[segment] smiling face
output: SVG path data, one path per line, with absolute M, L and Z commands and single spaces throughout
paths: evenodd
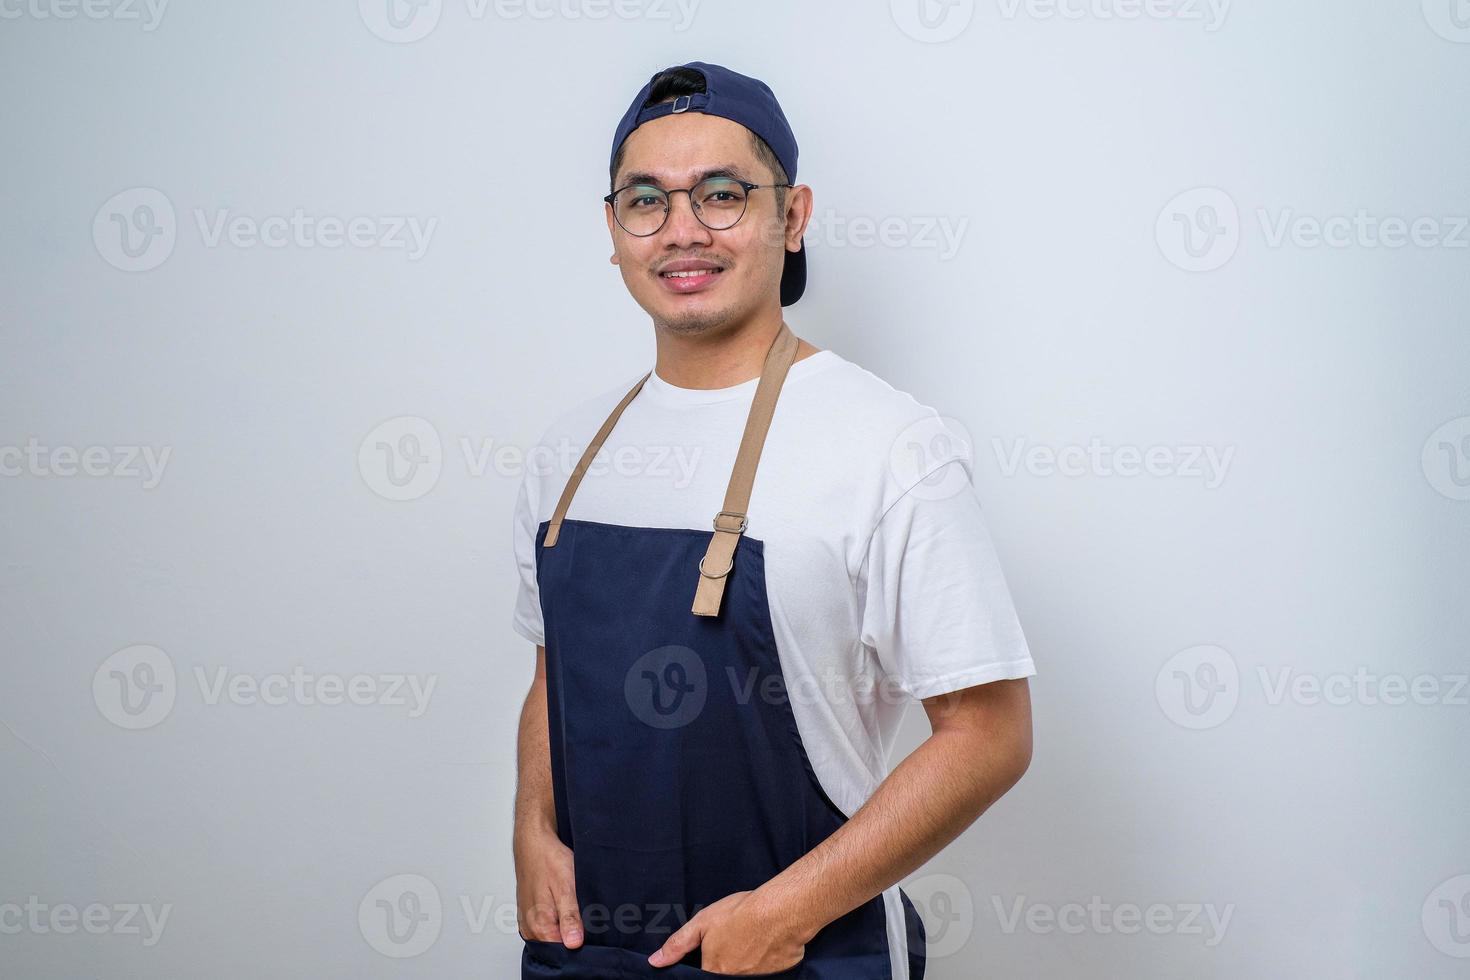
M 645 237 L 631 236 L 616 223 L 611 205 L 605 209 L 614 251 L 611 261 L 618 266 L 629 292 L 660 328 L 687 335 L 734 328 L 757 314 L 780 310 L 779 287 L 786 250 L 798 248 L 810 214 L 810 190 L 804 186 L 786 190 L 784 213 L 778 210 L 777 190 L 767 187 L 778 179 L 758 157 L 750 131 L 732 120 L 693 111 L 663 116 L 640 126 L 628 136 L 614 187 L 643 182 L 666 189 L 689 188 L 714 173 L 762 185 L 749 193 L 745 213 L 733 227 L 712 231 L 694 216 L 687 193 L 672 194 L 668 219 L 656 233 Z

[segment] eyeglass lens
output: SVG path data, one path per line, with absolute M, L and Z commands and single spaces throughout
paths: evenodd
M 630 234 L 641 237 L 653 234 L 663 226 L 670 209 L 670 198 L 667 192 L 653 185 L 633 185 L 619 191 L 614 197 L 614 213 L 620 225 Z M 696 217 L 706 226 L 714 230 L 722 230 L 733 226 L 743 214 L 746 206 L 746 193 L 744 187 L 734 179 L 717 177 L 702 181 L 690 191 L 691 203 Z

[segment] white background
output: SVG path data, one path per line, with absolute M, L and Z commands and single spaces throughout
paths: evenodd
M 932 931 L 931 978 L 1463 977 L 1470 959 L 1470 782 L 1465 778 L 1470 502 L 1469 208 L 1470 9 L 1458 0 L 1204 4 L 1201 0 L 812 4 L 572 0 L 483 7 L 476 0 L 339 2 L 67 6 L 65 0 L 0 1 L 0 215 L 0 621 L 5 683 L 0 686 L 0 973 L 20 978 L 514 977 L 518 953 L 510 846 L 515 723 L 534 653 L 510 628 L 515 457 L 560 410 L 647 368 L 653 336 L 611 264 L 602 208 L 610 136 L 629 99 L 657 68 L 695 59 L 722 63 L 772 84 L 802 145 L 799 179 L 815 189 L 810 286 L 790 325 L 963 423 L 975 441 L 976 477 L 1034 653 L 1035 761 L 1023 782 L 909 883 Z M 332 683 L 367 674 L 369 704 L 261 703 L 247 689 L 296 668 Z M 366 219 L 366 244 L 330 246 L 330 230 L 267 246 L 243 233 L 299 211 L 313 223 Z M 389 674 L 434 684 L 424 711 L 388 702 Z M 160 937 L 128 905 L 169 911 Z M 94 935 L 66 917 L 96 902 Z M 900 754 L 927 732 L 914 709 Z M 1127 468 L 1155 446 L 1153 473 Z M 429 231 L 420 250 L 398 221 Z

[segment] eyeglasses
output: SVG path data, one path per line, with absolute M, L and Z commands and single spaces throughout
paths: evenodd
M 725 230 L 736 224 L 746 211 L 749 192 L 766 187 L 794 187 L 790 183 L 762 185 L 727 177 L 711 177 L 688 189 L 664 189 L 648 184 L 628 185 L 604 197 L 604 201 L 612 206 L 616 221 L 627 233 L 636 237 L 648 237 L 658 232 L 666 222 L 671 209 L 671 195 L 681 192 L 688 193 L 693 214 L 706 227 L 712 230 Z

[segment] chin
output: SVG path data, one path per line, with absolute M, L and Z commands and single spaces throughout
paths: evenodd
M 648 297 L 640 304 L 659 328 L 674 334 L 689 336 L 715 332 L 739 320 L 743 312 L 737 304 L 708 295 L 669 296 L 660 291 Z
M 717 331 L 735 319 L 732 309 L 701 306 L 695 309 L 691 303 L 684 309 L 663 310 L 653 313 L 655 321 L 660 327 L 673 333 L 685 335 L 694 335 Z

